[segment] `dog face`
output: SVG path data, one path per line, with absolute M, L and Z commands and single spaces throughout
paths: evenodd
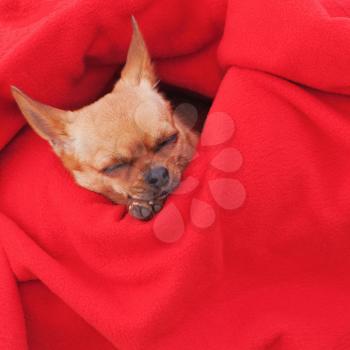
M 27 121 L 38 134 L 49 142 L 55 152 L 61 159 L 64 165 L 71 173 L 79 185 L 92 191 L 100 193 L 114 202 L 129 205 L 132 215 L 140 219 L 147 219 L 160 209 L 165 198 L 180 182 L 181 174 L 193 155 L 197 138 L 173 112 L 170 103 L 154 88 L 157 81 L 146 46 L 135 20 L 133 18 L 133 37 L 129 50 L 126 64 L 121 74 L 121 78 L 116 84 L 113 91 L 92 104 L 75 111 L 64 111 L 35 101 L 16 88 L 12 87 L 12 93 Z

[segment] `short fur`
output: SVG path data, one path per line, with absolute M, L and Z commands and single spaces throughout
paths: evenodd
M 38 134 L 50 143 L 54 151 L 60 158 L 80 186 L 103 195 L 116 203 L 128 205 L 130 213 L 138 219 L 148 219 L 156 212 L 160 210 L 167 195 L 178 186 L 183 170 L 193 156 L 198 136 L 186 126 L 174 113 L 170 104 L 155 88 L 157 81 L 148 51 L 135 19 L 132 18 L 133 34 L 125 66 L 122 71 L 120 80 L 115 84 L 113 91 L 91 104 L 75 111 L 66 111 L 46 105 L 32 99 L 15 87 L 12 87 L 12 93 L 27 121 Z M 145 173 L 154 166 L 164 166 L 169 172 L 169 182 L 160 188 L 156 188 L 145 181 Z

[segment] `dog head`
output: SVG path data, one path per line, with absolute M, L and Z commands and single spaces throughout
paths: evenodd
M 166 197 L 179 183 L 183 170 L 192 157 L 195 145 L 193 134 L 174 114 L 171 105 L 156 89 L 157 80 L 150 57 L 136 22 L 133 18 L 133 35 L 125 65 L 121 73 L 121 77 L 111 92 L 92 104 L 75 111 L 66 111 L 46 105 L 32 99 L 13 86 L 12 93 L 28 123 L 39 135 L 50 143 L 54 151 L 61 159 L 64 165 L 71 173 L 79 185 L 92 191 L 100 193 L 117 203 L 126 204 L 134 200 L 149 202 Z

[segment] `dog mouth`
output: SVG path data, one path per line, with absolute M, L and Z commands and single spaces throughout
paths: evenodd
M 154 198 L 160 200 L 160 199 L 164 199 L 172 192 L 168 191 L 162 191 L 159 195 Z
M 134 200 L 147 201 L 151 204 L 156 201 L 162 200 L 169 196 L 169 194 L 172 192 L 170 191 L 163 191 L 158 194 L 155 195 L 151 193 L 147 193 L 136 195 L 129 195 L 129 199 Z
M 181 181 L 178 180 L 174 181 L 164 189 L 162 189 L 156 192 L 147 192 L 139 193 L 135 195 L 129 195 L 129 199 L 132 200 L 145 201 L 150 203 L 148 204 L 151 204 L 155 202 L 165 200 L 178 186 L 180 182 Z

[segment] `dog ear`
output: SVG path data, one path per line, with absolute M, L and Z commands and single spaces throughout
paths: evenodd
M 133 33 L 131 43 L 128 52 L 126 63 L 121 73 L 122 80 L 126 81 L 134 85 L 139 85 L 143 79 L 149 81 L 152 86 L 156 84 L 157 80 L 148 50 L 135 18 L 132 15 L 131 22 L 132 20 Z
M 62 146 L 67 141 L 68 137 L 66 133 L 66 126 L 69 121 L 69 116 L 70 112 L 46 105 L 32 99 L 17 88 L 11 85 L 12 94 L 25 118 L 36 133 L 49 142 L 53 147 Z

